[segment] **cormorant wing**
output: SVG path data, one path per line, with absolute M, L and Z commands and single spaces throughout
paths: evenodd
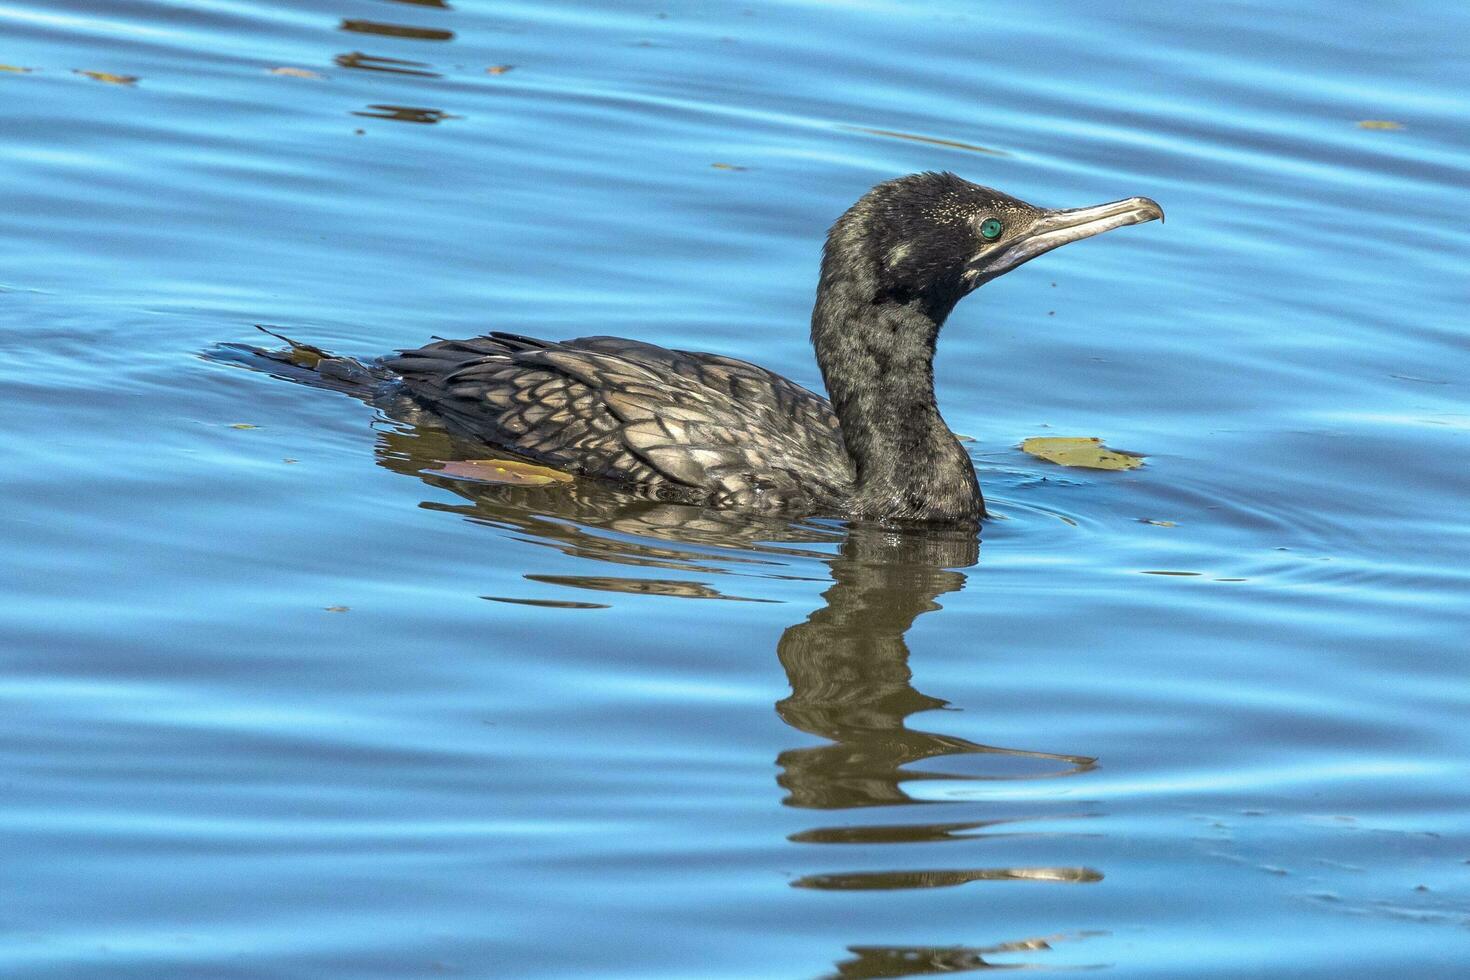
M 661 348 L 618 338 L 596 337 L 557 343 L 502 333 L 467 340 L 443 341 L 387 359 L 384 365 L 401 375 L 409 391 L 477 438 L 570 472 L 654 486 L 669 484 L 670 496 L 760 508 L 768 499 L 773 507 L 837 495 L 849 488 L 852 477 L 836 420 L 825 400 L 779 376 L 739 360 Z

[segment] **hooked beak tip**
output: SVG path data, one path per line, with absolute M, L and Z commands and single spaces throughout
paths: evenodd
M 1136 218 L 1135 223 L 1142 223 L 1156 219 L 1162 223 L 1165 221 L 1165 213 L 1161 206 L 1153 199 L 1141 196 L 1137 196 L 1116 203 L 1110 207 L 1131 210 Z

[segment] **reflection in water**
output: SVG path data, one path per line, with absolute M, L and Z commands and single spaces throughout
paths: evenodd
M 991 868 L 964 870 L 935 870 L 832 874 L 821 874 L 802 877 L 792 882 L 792 886 L 825 890 L 858 891 L 949 887 L 976 881 L 1043 881 L 1091 883 L 1102 880 L 1102 873 L 1082 867 L 1026 868 Z
M 776 705 L 781 718 L 793 727 L 829 740 L 833 744 L 789 750 L 777 759 L 784 772 L 778 781 L 791 793 L 786 802 L 793 806 L 827 809 L 915 803 L 900 785 L 908 780 L 1022 778 L 1014 772 L 1016 760 L 1033 760 L 1043 767 L 1030 777 L 1076 774 L 1094 766 L 1093 758 L 990 747 L 955 737 L 908 729 L 904 719 L 917 712 L 944 707 L 946 702 L 913 689 L 904 634 L 919 614 L 938 609 L 937 596 L 962 589 L 966 576 L 956 569 L 976 563 L 979 544 L 972 532 L 893 533 L 854 526 L 842 544 L 839 557 L 831 563 L 834 585 L 823 595 L 827 605 L 784 633 L 777 653 L 791 683 L 792 695 Z M 1004 774 L 989 776 L 904 771 L 901 767 L 924 759 L 963 754 L 1008 757 Z
M 856 126 L 840 126 L 841 129 L 878 136 L 906 140 L 944 147 L 997 156 L 1010 156 L 1007 152 L 983 146 L 946 139 L 896 131 Z
M 1042 836 L 1035 833 L 1020 834 L 1013 832 L 989 833 L 969 833 L 974 831 L 1039 819 L 1055 820 L 1069 818 L 1052 816 L 1044 818 L 1032 817 L 950 823 L 883 825 L 864 825 L 830 828 L 820 828 L 791 835 L 788 839 L 798 843 L 849 844 L 915 843 L 1017 836 Z M 1094 814 L 1075 814 L 1068 817 L 1089 816 Z
M 391 37 L 435 41 L 448 41 L 453 39 L 455 35 L 452 31 L 356 19 L 344 19 L 338 28 L 343 31 Z
M 833 584 L 824 595 L 825 604 L 802 623 L 788 627 L 777 647 L 793 693 L 775 706 L 782 719 L 795 728 L 827 739 L 831 744 L 789 750 L 779 755 L 780 784 L 788 790 L 787 805 L 816 809 L 847 809 L 921 803 L 904 792 L 903 783 L 914 780 L 1032 779 L 1076 775 L 1096 765 L 1091 757 L 996 748 L 957 737 L 908 729 L 905 722 L 914 713 L 946 706 L 943 700 L 918 692 L 912 685 L 905 634 L 919 614 L 939 609 L 937 597 L 963 588 L 966 576 L 959 570 L 977 563 L 979 542 L 972 533 L 934 531 L 901 533 L 851 526 L 830 566 Z M 803 875 L 790 883 L 795 888 L 847 892 L 947 888 L 975 882 L 1093 883 L 1102 880 L 1101 872 L 1081 866 L 1004 866 L 835 872 Z M 983 949 L 963 947 L 848 947 L 857 958 L 837 963 L 838 977 L 891 977 L 1028 966 L 1022 963 L 993 964 L 981 954 L 1048 949 L 1046 942 L 1028 941 Z M 1025 817 L 1004 820 L 818 827 L 788 837 L 798 844 L 877 846 L 899 844 L 957 843 L 978 838 L 1044 836 L 1009 830 L 985 834 L 986 828 L 1021 823 Z M 988 774 L 954 775 L 904 770 L 908 764 L 937 756 L 979 756 L 993 771 Z
M 371 104 L 364 110 L 353 111 L 352 115 L 422 124 L 433 124 L 446 120 L 463 118 L 438 109 L 384 104 Z
M 792 690 L 775 708 L 792 728 L 827 739 L 830 744 L 786 750 L 777 759 L 789 806 L 825 810 L 921 803 L 904 792 L 903 783 L 915 780 L 1032 779 L 1076 775 L 1096 765 L 1091 757 L 992 747 L 954 736 L 909 729 L 907 717 L 947 704 L 912 687 L 905 634 L 920 614 L 939 609 L 936 598 L 964 587 L 964 569 L 977 563 L 979 543 L 972 532 L 898 532 L 854 525 L 839 537 L 838 555 L 829 559 L 832 581 L 821 608 L 785 631 L 776 650 Z M 829 541 L 833 534 L 817 527 L 625 497 L 583 484 L 548 487 L 486 486 L 447 479 L 433 472 L 438 460 L 479 450 L 455 445 L 448 433 L 420 429 L 412 433 L 384 433 L 383 463 L 472 498 L 474 508 L 452 508 L 474 519 L 531 533 L 570 554 L 634 564 L 734 575 L 729 556 L 702 554 L 696 546 L 741 547 L 748 574 L 775 558 L 772 541 Z M 1102 873 L 1084 866 L 1004 866 L 833 872 L 805 875 L 790 882 L 795 888 L 847 892 L 944 888 L 976 882 L 1094 883 Z M 1049 949 L 1044 941 L 1034 940 L 991 947 L 849 947 L 857 958 L 836 964 L 840 977 L 891 977 L 1029 965 L 990 962 L 981 955 Z M 1012 829 L 1027 817 L 981 821 L 817 827 L 789 836 L 795 844 L 880 846 L 914 843 L 961 842 L 979 838 L 1056 836 Z M 729 597 L 701 583 L 608 577 L 526 576 L 531 579 L 585 588 L 715 598 Z M 992 772 L 960 775 L 905 770 L 908 764 L 941 756 L 966 756 L 989 760 Z M 587 525 L 654 538 L 658 543 L 606 538 Z M 1048 815 L 1047 820 L 1090 814 Z
M 540 599 L 496 596 L 485 595 L 480 597 L 488 600 L 510 604 L 562 609 L 604 609 L 611 608 L 609 604 L 563 600 Z
M 752 602 L 773 602 L 777 600 L 742 597 L 725 594 L 707 584 L 682 580 L 664 580 L 599 576 L 567 576 L 531 574 L 524 576 L 529 580 L 597 591 L 619 592 L 633 594 L 646 594 L 684 598 L 715 599 Z
M 1093 933 L 1083 933 L 1075 936 L 1061 936 L 1029 939 L 982 947 L 951 946 L 947 947 L 849 946 L 848 950 L 854 957 L 836 964 L 837 972 L 832 975 L 833 980 L 863 980 L 952 973 L 996 969 L 1025 969 L 1034 967 L 1029 963 L 994 963 L 983 958 L 988 955 L 1049 951 L 1055 941 L 1085 938 Z
M 424 62 L 376 56 L 354 51 L 335 56 L 334 61 L 338 67 L 374 71 L 405 75 L 440 78 L 440 73 L 430 70 L 432 66 Z
M 903 785 L 924 780 L 1014 780 L 1074 776 L 1094 768 L 1091 757 L 987 746 L 961 737 L 907 728 L 908 716 L 947 704 L 912 687 L 905 634 L 919 615 L 940 609 L 937 597 L 961 590 L 980 550 L 973 531 L 904 531 L 778 519 L 654 500 L 588 481 L 545 485 L 485 483 L 453 477 L 442 470 L 446 462 L 486 458 L 487 446 L 460 438 L 408 403 L 388 397 L 378 405 L 397 422 L 379 433 L 379 464 L 462 497 L 466 503 L 424 502 L 426 509 L 451 512 L 579 559 L 707 576 L 789 579 L 791 559 L 827 562 L 831 579 L 822 607 L 784 631 L 776 651 L 792 692 L 774 706 L 785 723 L 828 744 L 783 750 L 777 760 L 788 806 L 818 810 L 843 810 L 937 802 L 910 797 Z M 790 882 L 797 889 L 849 892 L 945 888 L 973 883 L 1093 883 L 1103 878 L 1101 872 L 1082 866 L 974 866 L 962 859 L 950 868 L 847 870 L 807 874 Z M 789 841 L 839 855 L 909 844 L 964 847 L 977 839 L 1077 836 L 1014 829 L 1037 816 L 1000 819 L 817 827 L 790 835 Z M 993 947 L 848 947 L 857 958 L 836 964 L 840 977 L 900 976 L 1029 965 L 989 963 L 983 955 L 1047 949 L 1045 941 L 1030 940 Z M 705 583 L 662 577 L 527 575 L 527 580 L 590 591 L 717 599 L 741 598 Z M 910 764 L 939 757 L 965 757 L 973 762 L 966 774 L 908 770 Z M 601 603 L 486 595 L 494 601 L 596 611 Z M 1074 812 L 1044 815 L 1048 821 L 1095 816 Z M 221 348 L 218 357 L 239 362 L 239 352 Z

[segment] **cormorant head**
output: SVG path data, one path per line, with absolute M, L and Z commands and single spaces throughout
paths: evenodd
M 940 323 L 960 298 L 979 286 L 1054 248 L 1116 228 L 1165 217 L 1158 203 L 1141 196 L 1090 207 L 1061 210 L 1042 209 L 993 189 L 972 183 L 949 173 L 926 172 L 883 182 L 872 189 L 840 218 L 829 235 L 824 263 L 824 280 L 833 274 L 858 283 L 870 302 L 919 303 Z

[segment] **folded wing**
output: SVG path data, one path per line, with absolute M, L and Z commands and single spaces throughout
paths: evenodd
M 767 509 L 819 504 L 844 497 L 851 489 L 852 473 L 837 421 L 825 399 L 756 365 L 716 355 L 671 350 L 621 338 L 591 337 L 558 343 L 495 332 L 484 337 L 440 342 L 387 359 L 384 365 L 401 376 L 409 392 L 476 438 L 570 472 L 642 485 L 667 498 Z

